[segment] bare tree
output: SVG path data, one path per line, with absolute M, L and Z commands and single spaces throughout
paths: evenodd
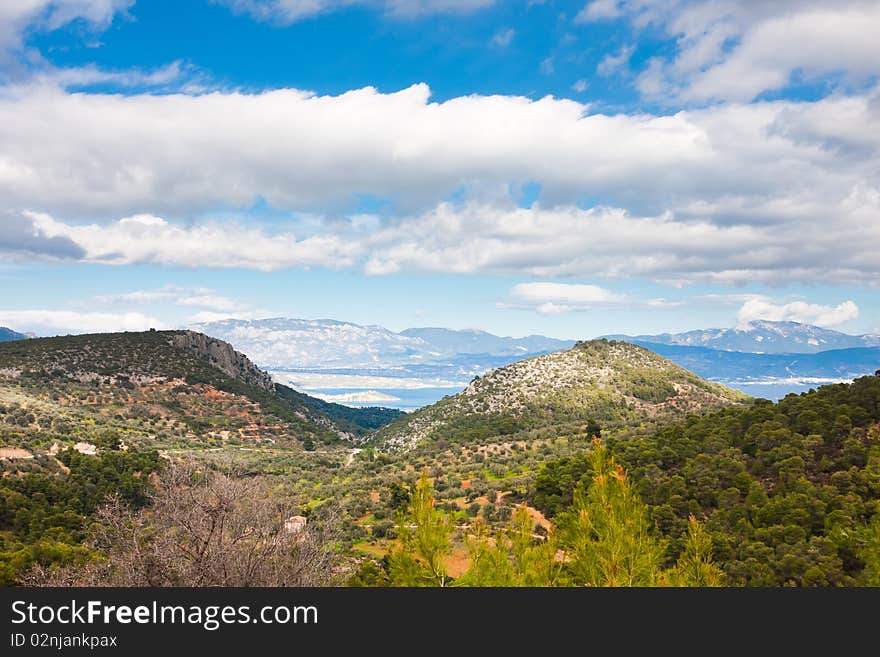
M 272 496 L 266 484 L 258 480 L 237 478 L 214 472 L 198 470 L 189 463 L 172 463 L 161 475 L 147 508 L 134 512 L 116 497 L 99 509 L 89 543 L 107 557 L 87 565 L 52 571 L 34 570 L 26 582 L 32 585 L 141 586 L 319 586 L 333 583 L 338 559 L 333 547 L 333 534 L 336 524 L 334 514 L 326 514 L 293 532 L 285 528 L 285 522 L 292 514 L 292 510 Z

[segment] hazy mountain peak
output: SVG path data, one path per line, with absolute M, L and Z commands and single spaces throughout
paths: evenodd
M 456 330 L 437 327 L 411 328 L 397 333 L 381 326 L 365 325 L 326 319 L 310 320 L 291 318 L 272 318 L 256 320 L 225 320 L 195 325 L 191 328 L 227 341 L 265 368 L 353 368 L 382 367 L 431 363 L 463 354 L 476 354 L 517 357 L 567 348 L 574 342 L 530 335 L 523 338 L 500 337 L 479 329 Z
M 734 328 L 719 328 L 695 330 L 676 334 L 642 335 L 610 335 L 605 337 L 639 343 L 645 343 L 707 347 L 720 350 L 759 353 L 814 353 L 834 349 L 843 349 L 859 347 L 880 346 L 880 338 L 866 335 L 854 336 L 830 329 L 789 321 L 753 320 L 749 324 Z

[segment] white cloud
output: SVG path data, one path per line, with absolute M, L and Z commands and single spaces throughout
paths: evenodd
M 125 293 L 97 296 L 93 298 L 94 302 L 102 304 L 143 304 L 170 303 L 178 306 L 202 308 L 223 312 L 240 312 L 247 311 L 250 306 L 242 301 L 221 295 L 208 288 L 196 288 L 167 285 L 160 288 L 149 290 L 138 290 Z
M 515 35 L 515 30 L 512 28 L 507 28 L 499 31 L 493 36 L 492 41 L 493 44 L 499 47 L 504 48 L 508 47 L 512 41 Z
M 33 222 L 35 233 L 46 238 L 65 238 L 85 251 L 84 262 L 120 265 L 147 263 L 178 266 L 226 268 L 230 267 L 259 269 L 266 271 L 289 267 L 328 266 L 351 266 L 357 247 L 333 235 L 320 235 L 298 239 L 291 233 L 268 234 L 259 228 L 232 224 L 209 223 L 191 226 L 180 226 L 151 215 L 138 215 L 124 218 L 108 225 L 71 225 L 60 222 L 45 214 L 25 213 Z
M 248 14 L 257 20 L 286 25 L 320 14 L 335 11 L 355 5 L 364 5 L 377 7 L 382 9 L 391 16 L 404 18 L 435 14 L 452 13 L 467 13 L 488 7 L 493 4 L 495 0 L 213 0 L 217 3 L 227 6 L 235 12 Z
M 0 325 L 15 327 L 16 330 L 33 332 L 39 335 L 55 335 L 73 333 L 91 333 L 125 331 L 142 331 L 151 328 L 168 328 L 161 320 L 136 312 L 116 313 L 84 312 L 60 310 L 0 310 Z
M 626 298 L 599 286 L 583 284 L 573 284 L 542 282 L 516 284 L 509 292 L 510 302 L 501 302 L 501 307 L 529 308 L 543 314 L 555 314 L 577 310 L 587 310 L 598 305 L 624 302 Z
M 578 93 L 582 93 L 588 88 L 589 84 L 586 80 L 582 79 L 578 79 L 571 87 L 574 91 Z
M 607 77 L 627 68 L 631 56 L 635 49 L 633 46 L 625 45 L 615 54 L 606 54 L 598 64 L 596 70 L 597 74 Z
M 731 285 L 757 282 L 780 283 L 799 281 L 876 284 L 880 273 L 874 247 L 880 237 L 880 226 L 870 220 L 880 212 L 879 192 L 847 222 L 840 222 L 832 232 L 823 222 L 804 222 L 794 208 L 779 221 L 762 224 L 731 223 L 719 224 L 696 218 L 676 219 L 670 212 L 655 216 L 633 215 L 620 208 L 597 207 L 585 210 L 570 205 L 522 208 L 500 201 L 441 203 L 428 211 L 389 219 L 359 217 L 349 222 L 337 218 L 312 224 L 334 232 L 302 237 L 234 223 L 175 224 L 154 216 L 133 216 L 108 224 L 72 225 L 41 214 L 29 213 L 32 234 L 39 240 L 63 240 L 82 255 L 68 257 L 86 262 L 119 265 L 147 263 L 172 266 L 252 268 L 267 271 L 296 267 L 360 268 L 372 275 L 408 272 L 521 275 L 540 277 L 644 278 L 678 285 L 697 282 Z M 197 300 L 210 295 L 187 295 Z
M 228 93 L 124 96 L 66 92 L 44 86 L 0 92 L 0 205 L 13 210 L 0 215 L 0 252 L 9 259 L 58 258 L 112 264 L 149 263 L 173 265 L 273 269 L 314 266 L 365 267 L 372 273 L 406 270 L 467 271 L 514 271 L 522 265 L 534 276 L 648 276 L 660 280 L 724 282 L 808 280 L 877 283 L 879 264 L 868 246 L 880 241 L 880 188 L 876 175 L 880 162 L 880 91 L 810 102 L 771 102 L 723 105 L 666 116 L 589 114 L 589 106 L 569 100 L 468 96 L 431 104 L 427 86 L 420 85 L 387 95 L 368 88 L 336 96 L 317 96 L 289 89 L 257 94 Z M 244 208 L 259 197 L 278 210 L 319 211 L 311 219 L 263 226 L 248 222 L 176 221 L 219 207 Z M 394 200 L 397 216 L 322 220 L 321 215 L 339 215 L 355 195 L 365 193 Z M 541 185 L 541 195 L 533 210 L 513 209 L 509 200 L 526 181 Z M 576 210 L 575 201 L 589 196 L 603 198 L 610 207 Z M 450 206 L 440 200 L 461 189 L 465 203 Z M 831 216 L 836 230 L 826 230 Z
M 107 27 L 117 13 L 123 12 L 134 4 L 134 0 L 4 0 L 0 5 L 0 63 L 8 53 L 22 48 L 24 35 L 28 30 L 47 31 L 56 30 L 78 19 L 82 20 L 93 29 L 99 30 Z
M 137 87 L 162 87 L 181 81 L 187 68 L 182 61 L 176 61 L 167 65 L 148 71 L 135 68 L 117 71 L 102 69 L 93 64 L 78 67 L 64 68 L 46 67 L 33 74 L 28 80 L 28 84 L 55 87 L 85 87 L 101 84 L 111 84 L 126 88 Z
M 543 75 L 552 75 L 555 71 L 554 59 L 552 56 L 548 56 L 541 61 L 539 69 Z
M 874 0 L 779 0 L 772 2 L 744 2 L 733 0 L 662 1 L 658 0 L 622 0 L 616 3 L 602 3 L 631 18 L 636 29 L 652 24 L 661 26 L 676 42 L 676 55 L 669 60 L 655 59 L 643 73 L 637 85 L 644 94 L 662 100 L 703 101 L 717 99 L 750 100 L 765 91 L 786 88 L 795 76 L 812 80 L 832 73 L 854 81 L 875 79 L 880 72 L 880 42 L 876 37 L 880 29 L 880 5 Z
M 745 302 L 737 315 L 738 326 L 743 327 L 756 320 L 789 321 L 811 324 L 822 327 L 832 327 L 857 318 L 859 314 L 859 310 L 856 304 L 850 300 L 845 301 L 836 306 L 831 306 L 797 301 L 781 304 L 776 304 L 764 299 L 752 299 Z
M 537 100 L 506 96 L 467 96 L 431 104 L 427 85 L 384 95 L 369 87 L 336 96 L 318 96 L 291 89 L 256 94 L 150 95 L 75 94 L 44 87 L 0 93 L 0 205 L 9 208 L 29 208 L 68 217 L 113 218 L 128 214 L 191 215 L 217 206 L 246 207 L 259 197 L 280 210 L 338 210 L 361 192 L 392 199 L 403 209 L 429 207 L 458 189 L 538 182 L 542 187 L 542 201 L 555 204 L 598 195 L 635 213 L 674 212 L 676 216 L 699 216 L 710 220 L 767 223 L 781 212 L 798 213 L 807 221 L 847 212 L 843 205 L 858 190 L 875 191 L 880 142 L 876 127 L 880 111 L 879 92 L 846 98 L 722 106 L 664 116 L 591 114 L 585 104 L 550 97 Z
M 585 5 L 574 18 L 574 23 L 584 23 L 607 19 L 611 19 L 621 16 L 623 13 L 619 0 L 592 0 Z
M 640 278 L 726 284 L 804 281 L 877 283 L 880 267 L 874 249 L 880 227 L 867 221 L 880 210 L 880 193 L 872 201 L 874 209 L 865 208 L 861 225 L 852 224 L 832 233 L 824 223 L 807 224 L 795 216 L 777 224 L 763 225 L 732 224 L 720 225 L 697 219 L 677 220 L 667 213 L 659 216 L 636 216 L 615 208 L 580 209 L 569 206 L 549 208 L 513 208 L 474 203 L 459 207 L 443 203 L 433 210 L 379 231 L 370 238 L 370 255 L 364 270 L 376 274 L 406 271 L 513 274 L 547 277 L 571 277 Z

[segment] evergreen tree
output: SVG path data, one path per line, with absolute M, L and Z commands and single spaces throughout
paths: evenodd
M 556 558 L 558 548 L 554 532 L 542 540 L 535 537 L 532 517 L 524 506 L 519 506 L 513 514 L 508 528 L 490 535 L 481 519 L 475 525 L 474 534 L 468 541 L 472 562 L 470 569 L 456 584 L 469 586 L 552 586 L 557 582 L 562 565 Z
M 587 490 L 582 484 L 575 490 L 573 506 L 560 517 L 562 546 L 568 556 L 571 576 L 574 584 L 590 586 L 656 586 L 660 581 L 663 544 L 649 533 L 650 524 L 647 510 L 622 467 L 615 462 L 599 439 L 594 439 L 590 458 L 593 474 L 593 482 Z
M 669 574 L 668 581 L 672 586 L 691 587 L 715 587 L 722 586 L 724 581 L 724 572 L 712 561 L 712 542 L 711 537 L 692 514 L 689 518 L 687 543 L 680 555 L 676 565 Z
M 425 469 L 416 485 L 409 504 L 409 516 L 399 516 L 397 534 L 401 540 L 401 547 L 389 555 L 389 576 L 393 586 L 446 586 L 450 582 L 444 561 L 450 552 L 453 527 L 451 519 L 436 509 L 433 494 L 433 486 Z
M 860 546 L 858 552 L 859 556 L 865 564 L 865 568 L 862 574 L 862 583 L 867 586 L 880 586 L 880 511 L 873 518 L 872 522 L 865 526 L 859 534 L 859 538 Z

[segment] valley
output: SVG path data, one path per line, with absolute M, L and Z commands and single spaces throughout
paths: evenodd
M 250 356 L 280 382 L 306 393 L 353 406 L 367 406 L 380 403 L 409 412 L 438 401 L 466 387 L 473 377 L 526 358 L 569 348 L 576 342 L 534 335 L 521 338 L 499 337 L 483 331 L 433 328 L 411 328 L 397 333 L 379 326 L 364 326 L 341 321 L 276 318 L 261 320 L 226 320 L 193 326 L 228 342 Z M 736 329 L 708 329 L 676 334 L 646 335 L 610 335 L 605 337 L 642 345 L 710 381 L 721 383 L 752 396 L 777 400 L 790 393 L 803 392 L 822 384 L 848 381 L 880 369 L 880 338 L 872 335 L 855 336 L 795 322 L 758 321 Z

